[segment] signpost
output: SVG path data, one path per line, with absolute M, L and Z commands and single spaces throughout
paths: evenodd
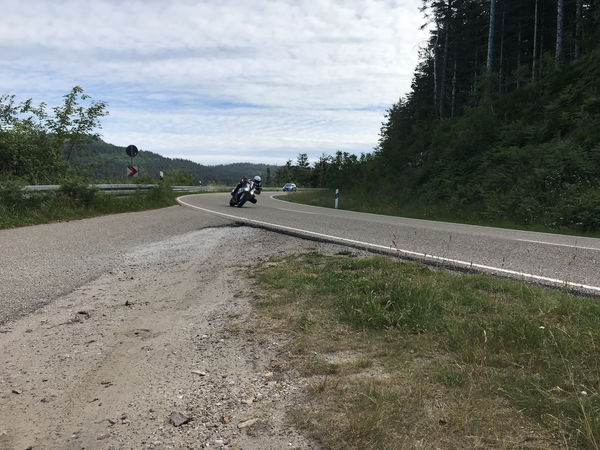
M 134 145 L 130 145 L 126 147 L 126 154 L 132 158 L 136 156 L 137 156 L 138 152 L 139 152 L 137 147 Z
M 132 165 L 129 165 L 127 166 L 128 170 L 128 177 L 137 177 L 139 172 L 137 167 Z
M 134 145 L 130 145 L 126 147 L 126 153 L 130 158 L 130 165 L 127 166 L 128 170 L 128 177 L 137 177 L 139 173 L 138 167 L 137 166 L 133 166 L 133 158 L 137 155 L 139 151 L 137 147 Z
M 338 187 L 335 192 L 335 200 L 334 205 L 335 209 L 338 209 L 339 205 L 339 199 L 340 191 Z

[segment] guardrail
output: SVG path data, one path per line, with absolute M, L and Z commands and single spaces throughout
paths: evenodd
M 90 184 L 89 187 L 95 188 L 103 191 L 109 194 L 129 194 L 141 191 L 145 191 L 157 187 L 157 184 Z M 203 191 L 207 192 L 227 190 L 231 188 L 225 186 L 171 186 L 172 191 L 195 192 Z M 30 185 L 21 188 L 26 191 L 50 191 L 60 189 L 61 185 Z
M 156 184 L 130 184 L 90 184 L 89 187 L 98 189 L 108 194 L 129 194 L 141 191 L 146 191 L 160 185 Z M 232 186 L 219 185 L 209 186 L 171 186 L 171 190 L 179 192 L 207 192 L 228 191 L 232 189 Z M 21 188 L 25 191 L 50 191 L 60 189 L 61 185 L 28 185 Z M 279 187 L 264 187 L 262 191 L 273 192 L 279 192 L 283 189 Z M 322 190 L 322 188 L 301 188 L 298 190 Z

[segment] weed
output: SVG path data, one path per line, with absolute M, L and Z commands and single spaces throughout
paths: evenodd
M 343 256 L 354 257 L 358 256 L 353 252 L 349 250 L 343 250 L 336 253 L 337 256 Z
M 593 299 L 576 297 L 567 293 L 485 275 L 457 275 L 383 257 L 349 259 L 346 255 L 327 257 L 313 252 L 284 259 L 276 266 L 266 266 L 258 272 L 257 281 L 265 287 L 259 310 L 273 319 L 271 323 L 295 336 L 286 350 L 295 355 L 294 364 L 303 376 L 327 375 L 321 385 L 310 390 L 313 395 L 319 394 L 319 412 L 316 420 L 305 420 L 300 423 L 329 448 L 482 447 L 520 447 L 524 441 L 545 449 L 560 445 L 598 448 L 600 425 L 600 303 Z M 347 353 L 355 356 L 348 362 L 335 364 L 318 355 Z M 375 365 L 382 376 L 351 377 Z M 453 441 L 441 426 L 452 429 Z
M 110 195 L 91 188 L 84 184 L 74 181 L 68 181 L 57 191 L 24 193 L 19 187 L 0 185 L 0 229 L 21 226 L 92 217 L 109 214 L 144 210 L 164 207 L 176 204 L 175 198 L 182 193 L 173 193 L 168 186 L 161 185 L 146 192 L 141 192 L 124 196 Z

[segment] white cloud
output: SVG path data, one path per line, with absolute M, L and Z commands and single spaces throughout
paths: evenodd
M 313 157 L 339 149 L 369 152 L 376 144 L 384 110 L 409 89 L 419 45 L 427 33 L 418 29 L 423 21 L 418 10 L 420 0 L 393 1 L 375 0 L 353 1 L 314 0 L 198 1 L 129 0 L 125 1 L 4 1 L 0 25 L 0 91 L 54 103 L 75 84 L 83 86 L 94 98 L 109 101 L 111 116 L 104 120 L 103 135 L 106 140 L 123 146 L 133 142 L 168 156 L 180 156 L 202 162 L 241 160 L 281 162 L 303 150 Z

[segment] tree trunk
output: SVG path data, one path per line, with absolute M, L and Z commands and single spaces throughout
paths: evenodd
M 452 0 L 448 0 L 447 4 L 447 8 L 445 20 L 444 41 L 444 49 L 442 66 L 441 77 L 440 89 L 439 94 L 439 116 L 442 117 L 444 116 L 444 106 L 446 86 L 447 58 L 448 58 L 449 33 L 451 14 Z
M 517 89 L 520 88 L 520 79 L 519 70 L 521 63 L 521 49 L 522 37 L 521 28 L 521 24 L 519 21 L 518 28 L 518 36 L 517 57 L 517 74 L 516 85 Z
M 543 77 L 543 71 L 544 69 L 542 64 L 543 60 L 542 58 L 544 54 L 544 29 L 545 25 L 543 3 L 542 4 L 540 15 L 541 19 L 539 32 L 540 36 L 540 58 L 538 66 L 539 66 L 538 73 L 538 80 L 541 80 Z
M 493 58 L 493 42 L 494 38 L 495 18 L 496 0 L 490 0 L 490 9 L 489 28 L 488 39 L 487 58 L 486 67 L 488 72 L 491 72 L 492 68 Z
M 582 0 L 576 0 L 576 20 L 575 43 L 575 48 L 574 57 L 576 60 L 580 58 L 581 54 L 582 31 L 583 25 L 582 20 L 583 22 L 582 5 Z
M 471 92 L 474 93 L 476 89 L 476 84 L 478 72 L 479 64 L 479 57 L 478 48 L 476 45 L 475 51 L 474 66 L 473 75 L 471 78 Z
M 437 27 L 436 35 L 436 39 L 434 44 L 433 55 L 433 67 L 434 89 L 434 109 L 439 118 L 438 99 L 438 87 L 437 64 L 437 50 L 439 39 L 439 26 L 435 26 Z
M 503 6 L 502 15 L 501 30 L 500 53 L 499 59 L 498 90 L 500 94 L 502 93 L 503 71 L 504 47 L 505 20 L 505 12 L 506 14 L 505 6 Z
M 538 25 L 538 0 L 535 0 L 535 14 L 534 25 L 533 48 L 532 69 L 531 78 L 532 82 L 535 82 L 536 76 L 537 49 Z
M 455 110 L 456 88 L 456 80 L 457 66 L 456 53 L 455 51 L 454 58 L 454 62 L 453 73 L 452 84 L 451 105 L 451 118 L 454 118 L 455 114 Z
M 562 63 L 563 34 L 563 26 L 564 4 L 564 0 L 557 0 L 557 15 L 556 38 L 555 63 L 555 69 L 560 70 Z

